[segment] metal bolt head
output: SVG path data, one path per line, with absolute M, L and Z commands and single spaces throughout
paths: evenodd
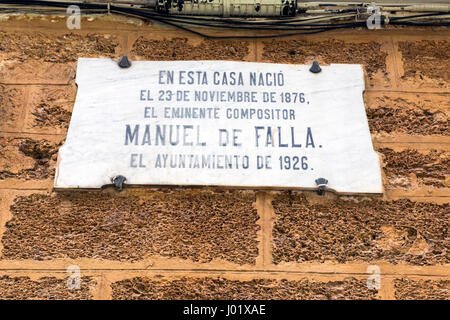
M 119 67 L 124 68 L 129 68 L 131 66 L 131 62 L 129 60 L 127 56 L 123 56 L 119 62 L 119 64 L 118 62 Z
M 318 186 L 317 194 L 322 195 L 325 193 L 326 187 L 328 183 L 328 180 L 324 178 L 319 178 L 315 180 L 315 181 Z
M 310 69 L 309 68 L 310 72 L 315 73 L 320 73 L 321 71 L 321 67 L 320 67 L 318 62 L 316 61 L 314 61 Z
M 112 178 L 112 182 L 113 182 L 116 189 L 121 190 L 122 190 L 123 186 L 123 184 L 126 180 L 126 177 L 122 176 L 123 175 L 119 175 Z
M 327 185 L 328 181 L 327 179 L 323 178 L 319 178 L 315 180 L 315 181 L 318 186 L 323 185 Z

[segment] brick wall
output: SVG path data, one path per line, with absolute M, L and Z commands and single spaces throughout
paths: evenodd
M 82 30 L 68 31 L 62 18 L 33 18 L 3 18 L 0 27 L 0 298 L 35 299 L 168 299 L 266 299 L 449 299 L 450 277 L 449 268 L 450 132 L 449 128 L 450 98 L 449 60 L 450 46 L 448 29 L 402 28 L 373 32 L 357 30 L 271 40 L 206 40 L 178 30 L 112 17 L 82 20 Z M 96 192 L 56 193 L 52 191 L 56 152 L 64 141 L 76 93 L 74 80 L 77 57 L 110 57 L 116 59 L 125 54 L 133 60 L 189 60 L 206 59 L 308 64 L 315 60 L 321 63 L 359 63 L 364 66 L 366 80 L 365 103 L 374 145 L 382 160 L 385 194 L 381 197 L 319 196 L 312 192 L 276 192 L 252 190 L 127 188 L 120 193 L 110 188 Z M 72 265 L 80 266 L 81 290 L 68 290 L 66 268 Z M 379 289 L 367 288 L 368 266 L 380 267 L 382 284 Z

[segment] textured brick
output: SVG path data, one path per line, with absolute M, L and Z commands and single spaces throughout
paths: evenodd
M 448 251 L 450 246 L 448 230 L 450 218 L 449 204 L 440 205 L 428 203 L 418 203 L 407 200 L 400 200 L 389 202 L 378 200 L 364 200 L 354 201 L 339 199 L 322 204 L 313 203 L 300 194 L 291 195 L 285 194 L 278 194 L 274 200 L 275 219 L 273 233 L 273 259 L 275 263 L 285 262 L 326 261 L 336 261 L 340 262 L 385 260 L 392 263 L 405 262 L 411 264 L 423 265 L 441 263 L 449 263 Z
M 55 133 L 63 133 L 68 128 L 71 117 L 71 113 L 75 99 L 76 90 L 75 86 L 38 86 L 33 91 L 30 98 L 28 115 L 27 116 L 26 126 L 27 130 L 36 131 L 55 131 Z
M 404 74 L 401 79 L 411 80 L 415 80 L 415 85 L 426 85 L 428 79 L 434 80 L 434 84 L 440 87 L 449 87 L 450 83 L 450 75 L 448 71 L 448 67 L 450 62 L 450 41 L 436 41 L 425 40 L 410 42 L 404 41 L 397 43 L 402 56 Z
M 11 131 L 18 130 L 19 121 L 22 110 L 24 103 L 24 97 L 25 93 L 23 88 L 11 86 L 0 85 L 0 130 Z
M 117 37 L 109 34 L 95 34 L 93 33 L 85 35 L 73 33 L 67 33 L 63 34 L 57 33 L 29 32 L 14 32 L 0 31 L 0 77 L 1 81 L 9 83 L 52 83 L 56 84 L 65 83 L 69 83 L 75 79 L 76 62 L 79 57 L 116 57 L 116 50 L 119 46 Z
M 256 211 L 252 206 L 255 196 L 251 193 L 228 192 L 216 193 L 201 191 L 173 191 L 165 190 L 158 192 L 148 192 L 148 199 L 141 199 L 136 196 L 105 193 L 85 193 L 46 195 L 36 194 L 24 197 L 17 197 L 11 208 L 12 218 L 6 225 L 6 230 L 2 239 L 3 247 L 3 258 L 45 260 L 59 258 L 88 258 L 135 261 L 153 255 L 191 259 L 195 261 L 208 262 L 214 259 L 222 259 L 241 264 L 254 263 L 258 253 L 256 235 L 258 228 Z
M 75 62 L 78 57 L 97 56 L 113 57 L 118 43 L 116 37 L 106 34 L 96 34 L 92 33 L 83 35 L 74 33 L 58 34 L 35 32 L 10 32 L 0 31 L 0 57 L 6 60 L 15 60 L 21 62 L 29 60 L 37 60 L 45 62 L 60 63 Z
M 21 276 L 19 277 L 11 277 L 6 275 L 4 276 L 0 276 L 0 299 L 5 300 L 57 300 L 92 299 L 91 287 L 95 286 L 95 281 L 89 277 L 81 277 L 80 289 L 68 289 L 67 283 L 67 279 L 58 279 L 54 277 L 43 277 L 37 280 L 32 280 L 28 277 Z
M 299 40 L 268 40 L 263 42 L 264 48 L 262 58 L 271 62 L 303 64 L 316 60 L 322 63 L 328 64 L 335 63 L 354 63 L 363 65 L 370 79 L 378 72 L 385 76 L 387 75 L 386 61 L 387 53 L 382 51 L 382 44 L 378 42 L 363 42 L 359 43 L 336 40 L 315 41 Z
M 8 178 L 27 179 L 47 179 L 54 176 L 54 166 L 56 162 L 58 147 L 62 144 L 50 142 L 44 139 L 37 140 L 26 138 L 9 138 L 0 136 L 0 181 Z
M 394 186 L 398 184 L 408 187 L 412 184 L 410 177 L 412 174 L 417 179 L 419 184 L 441 188 L 446 187 L 446 177 L 450 175 L 450 153 L 443 151 L 433 150 L 423 153 L 413 149 L 409 149 L 398 152 L 388 148 L 383 148 L 378 151 L 383 155 L 385 164 L 384 169 L 390 184 Z
M 331 299 L 335 300 L 352 299 L 376 299 L 377 290 L 369 290 L 365 281 L 352 278 L 343 281 L 313 282 L 306 280 L 289 280 L 255 279 L 247 281 L 230 280 L 223 278 L 183 278 L 175 280 L 153 280 L 148 278 L 136 277 L 136 278 L 119 281 L 112 284 L 112 299 L 168 299 L 189 300 L 193 299 L 214 300 L 222 299 L 227 300 L 264 300 L 275 299 L 296 300 Z
M 395 298 L 401 300 L 450 300 L 450 280 L 421 280 L 399 279 L 395 279 L 394 282 L 395 294 Z
M 447 114 L 444 110 L 449 105 L 450 101 L 448 97 L 436 95 L 423 97 L 422 95 L 413 96 L 409 95 L 399 96 L 394 97 L 385 95 L 383 96 L 377 96 L 367 102 L 367 115 L 371 133 L 386 133 L 390 134 L 397 133 L 412 135 L 437 135 L 450 136 L 450 120 Z
M 151 60 L 197 60 L 201 59 L 210 60 L 217 60 L 220 56 L 220 60 L 242 60 L 248 55 L 249 51 L 248 47 L 249 43 L 247 41 L 229 40 L 203 40 L 199 45 L 190 44 L 187 38 L 175 38 L 171 39 L 155 40 L 144 37 L 139 37 L 135 42 L 132 49 L 132 53 L 143 58 Z

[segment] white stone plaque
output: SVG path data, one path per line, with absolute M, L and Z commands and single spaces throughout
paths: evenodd
M 340 193 L 382 193 L 382 184 L 379 158 L 373 148 L 363 101 L 364 80 L 361 66 L 338 64 L 322 67 L 322 72 L 315 74 L 309 71 L 310 66 L 260 63 L 217 61 L 135 61 L 130 68 L 123 69 L 113 60 L 80 58 L 78 64 L 76 80 L 78 91 L 66 140 L 59 153 L 54 189 L 75 188 L 99 188 L 112 183 L 112 179 L 118 175 L 125 176 L 127 185 L 164 185 L 253 187 L 317 189 L 316 178 L 328 179 L 328 188 Z

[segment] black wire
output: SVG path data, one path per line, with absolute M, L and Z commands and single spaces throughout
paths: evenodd
M 277 34 L 273 35 L 251 36 L 239 36 L 235 35 L 231 36 L 215 36 L 206 34 L 186 27 L 179 24 L 173 23 L 178 20 L 172 17 L 169 18 L 165 16 L 156 14 L 151 14 L 138 11 L 134 9 L 122 8 L 117 8 L 117 7 L 112 10 L 115 11 L 119 11 L 119 13 L 124 14 L 152 19 L 159 22 L 179 28 L 186 31 L 206 38 L 213 39 L 257 39 L 278 38 L 292 36 L 297 35 L 314 34 L 327 31 L 345 28 L 353 28 L 356 26 L 362 26 L 358 23 L 351 23 L 336 27 L 332 24 L 328 25 L 327 28 L 316 29 L 308 28 L 300 28 L 292 29 L 288 28 L 284 30 L 280 28 L 275 30 L 283 31 L 298 30 L 300 29 L 305 31 L 300 32 Z M 213 27 L 224 27 L 216 25 L 206 24 L 206 26 Z M 261 28 L 254 28 L 246 28 L 244 29 L 257 30 L 261 30 Z M 395 24 L 404 24 L 404 22 L 398 22 Z M 235 29 L 243 29 L 241 26 Z M 361 23 L 365 25 L 364 21 Z
M 161 22 L 166 24 L 171 25 L 186 31 L 203 37 L 209 39 L 262 39 L 279 38 L 298 35 L 316 34 L 317 33 L 328 31 L 329 30 L 319 30 L 308 32 L 301 32 L 287 33 L 271 35 L 257 36 L 246 36 L 242 35 L 224 36 L 218 36 L 210 35 L 193 30 L 180 25 L 175 24 L 171 22 L 164 20 L 158 20 Z
M 79 2 L 69 2 L 47 1 L 34 1 L 18 0 L 12 1 L 4 0 L 0 0 L 0 4 L 25 5 L 24 6 L 32 5 L 30 6 L 36 6 L 59 7 L 67 7 L 71 5 L 76 5 L 82 9 L 103 9 L 107 11 L 107 4 L 98 4 Z
M 348 28 L 359 27 L 365 25 L 365 22 L 358 22 L 342 24 L 314 25 L 305 25 L 307 26 L 300 25 L 296 26 L 294 25 L 271 27 L 239 26 L 234 25 L 205 23 L 179 19 L 175 16 L 169 16 L 155 15 L 151 13 L 142 13 L 133 9 L 128 9 L 121 8 L 119 11 L 115 8 L 110 11 L 128 12 L 138 16 L 155 19 L 156 18 L 166 21 L 177 22 L 194 25 L 211 27 L 218 28 L 236 29 L 253 30 L 309 30 L 326 29 Z
M 365 24 L 365 22 L 340 23 L 331 24 L 329 23 L 323 24 L 319 23 L 309 24 L 303 23 L 297 24 L 285 22 L 281 23 L 282 22 L 253 22 L 245 21 L 223 20 L 224 21 L 218 20 L 211 20 L 217 23 L 224 23 L 232 25 L 250 25 L 259 29 L 264 29 L 264 27 L 258 27 L 260 26 L 272 26 L 276 25 L 277 26 L 286 28 L 301 27 L 301 28 L 310 27 L 315 28 L 313 27 L 324 28 L 331 27 L 333 28 L 341 26 L 357 27 Z M 191 19 L 188 17 L 184 17 L 182 18 L 176 15 L 171 16 L 163 15 L 156 15 L 151 13 L 152 16 L 157 16 L 163 19 L 170 19 L 182 21 L 186 21 L 188 24 Z M 206 24 L 197 23 L 197 25 L 204 25 Z M 212 21 L 208 19 L 204 19 L 204 21 Z M 244 27 L 238 27 L 242 29 L 247 29 Z
M 261 39 L 274 38 L 278 38 L 297 35 L 314 34 L 326 31 L 330 29 L 315 30 L 307 32 L 301 32 L 287 33 L 271 35 L 255 36 L 234 35 L 232 36 L 219 36 L 209 35 L 180 25 L 159 17 L 154 17 L 153 19 L 162 23 L 173 26 L 202 37 L 210 39 Z M 142 16 L 139 14 L 134 14 L 130 12 L 124 12 L 120 10 L 122 14 L 127 14 L 131 16 Z M 112 9 L 111 11 L 116 11 L 116 9 Z M 260 30 L 256 28 L 255 30 Z
M 190 20 L 198 20 L 212 22 L 212 21 L 216 22 L 236 24 L 261 25 L 285 24 L 289 24 L 293 26 L 309 26 L 303 23 L 299 24 L 290 24 L 293 20 L 298 21 L 299 20 L 291 17 L 287 18 L 288 17 L 269 17 L 275 21 L 269 22 L 247 21 L 238 20 L 234 19 L 220 18 L 213 18 L 209 17 L 207 18 L 194 16 L 178 15 L 179 14 L 174 15 L 162 14 L 152 11 L 151 13 L 144 9 L 140 9 L 144 12 L 148 12 L 153 15 L 157 15 L 161 17 L 170 17 L 179 19 Z M 325 17 L 315 17 L 306 19 L 306 21 L 310 21 L 315 20 L 322 19 Z M 331 15 L 330 13 L 329 18 L 343 18 L 338 15 Z M 330 24 L 317 24 L 311 24 L 316 26 L 321 26 L 321 25 L 325 26 Z
M 276 22 L 270 23 L 260 22 L 238 21 L 227 19 L 220 19 L 215 20 L 220 24 L 212 25 L 211 23 L 212 19 L 210 18 L 193 17 L 185 16 L 170 16 L 164 15 L 154 12 L 151 13 L 146 10 L 145 11 L 141 9 L 138 12 L 136 9 L 121 7 L 111 6 L 109 11 L 114 11 L 120 13 L 125 12 L 128 10 L 134 10 L 134 14 L 138 16 L 161 21 L 169 21 L 200 26 L 219 28 L 236 29 L 261 30 L 300 30 L 327 29 L 335 29 L 335 26 L 330 27 L 330 24 L 289 24 L 288 26 L 281 28 L 284 23 L 290 23 L 288 22 Z M 14 1 L 0 0 L 0 3 L 38 6 L 63 7 L 67 7 L 70 5 L 78 5 L 82 9 L 103 9 L 107 12 L 107 5 L 87 3 L 69 2 L 31 1 L 22 0 Z M 236 25 L 252 25 L 252 28 L 246 27 L 232 27 L 225 24 Z M 357 24 L 341 24 L 342 26 L 349 27 L 357 27 L 361 25 Z M 278 28 L 269 28 L 259 27 L 259 25 L 266 25 L 271 26 L 275 25 Z M 201 20 L 209 22 L 207 23 L 195 23 L 190 20 Z M 158 16 L 160 19 L 156 19 Z M 179 25 L 173 24 L 175 26 Z
M 395 21 L 407 19 L 414 18 L 427 17 L 436 16 L 440 16 L 449 15 L 449 13 L 447 12 L 438 12 L 434 13 L 424 14 L 408 16 L 400 17 L 396 17 L 390 18 L 390 21 Z
M 431 23 L 421 22 L 400 22 L 394 21 L 391 23 L 389 24 L 395 25 L 414 26 L 430 26 L 441 27 L 445 27 L 450 26 L 450 23 L 448 22 Z
M 293 19 L 278 19 L 271 22 L 265 22 L 236 20 L 232 19 L 195 17 L 182 15 L 170 15 L 170 16 L 145 9 L 137 9 L 125 7 L 114 6 L 110 6 L 109 11 L 114 13 L 148 19 L 154 20 L 189 32 L 206 38 L 215 39 L 224 39 L 241 38 L 245 39 L 266 38 L 274 38 L 305 34 L 314 34 L 331 30 L 352 28 L 365 26 L 365 22 L 337 23 L 290 23 Z M 218 36 L 210 35 L 194 30 L 182 25 L 183 24 L 218 28 L 252 30 L 258 31 L 260 30 L 293 31 L 297 30 L 298 32 L 283 33 L 279 34 L 255 36 Z M 5 3 L 7 4 L 56 7 L 67 7 L 70 5 L 76 5 L 85 10 L 104 10 L 106 13 L 108 8 L 107 4 L 98 4 L 73 2 L 27 1 L 22 0 L 14 1 L 8 1 L 0 0 L 0 4 Z M 449 13 L 441 12 L 394 18 L 389 19 L 391 24 L 400 25 L 442 26 L 448 26 L 448 23 L 423 23 L 407 21 L 400 21 L 409 18 L 415 18 L 447 15 Z M 338 15 L 330 15 L 330 18 L 342 18 Z M 324 17 L 318 17 L 315 19 L 321 19 Z

